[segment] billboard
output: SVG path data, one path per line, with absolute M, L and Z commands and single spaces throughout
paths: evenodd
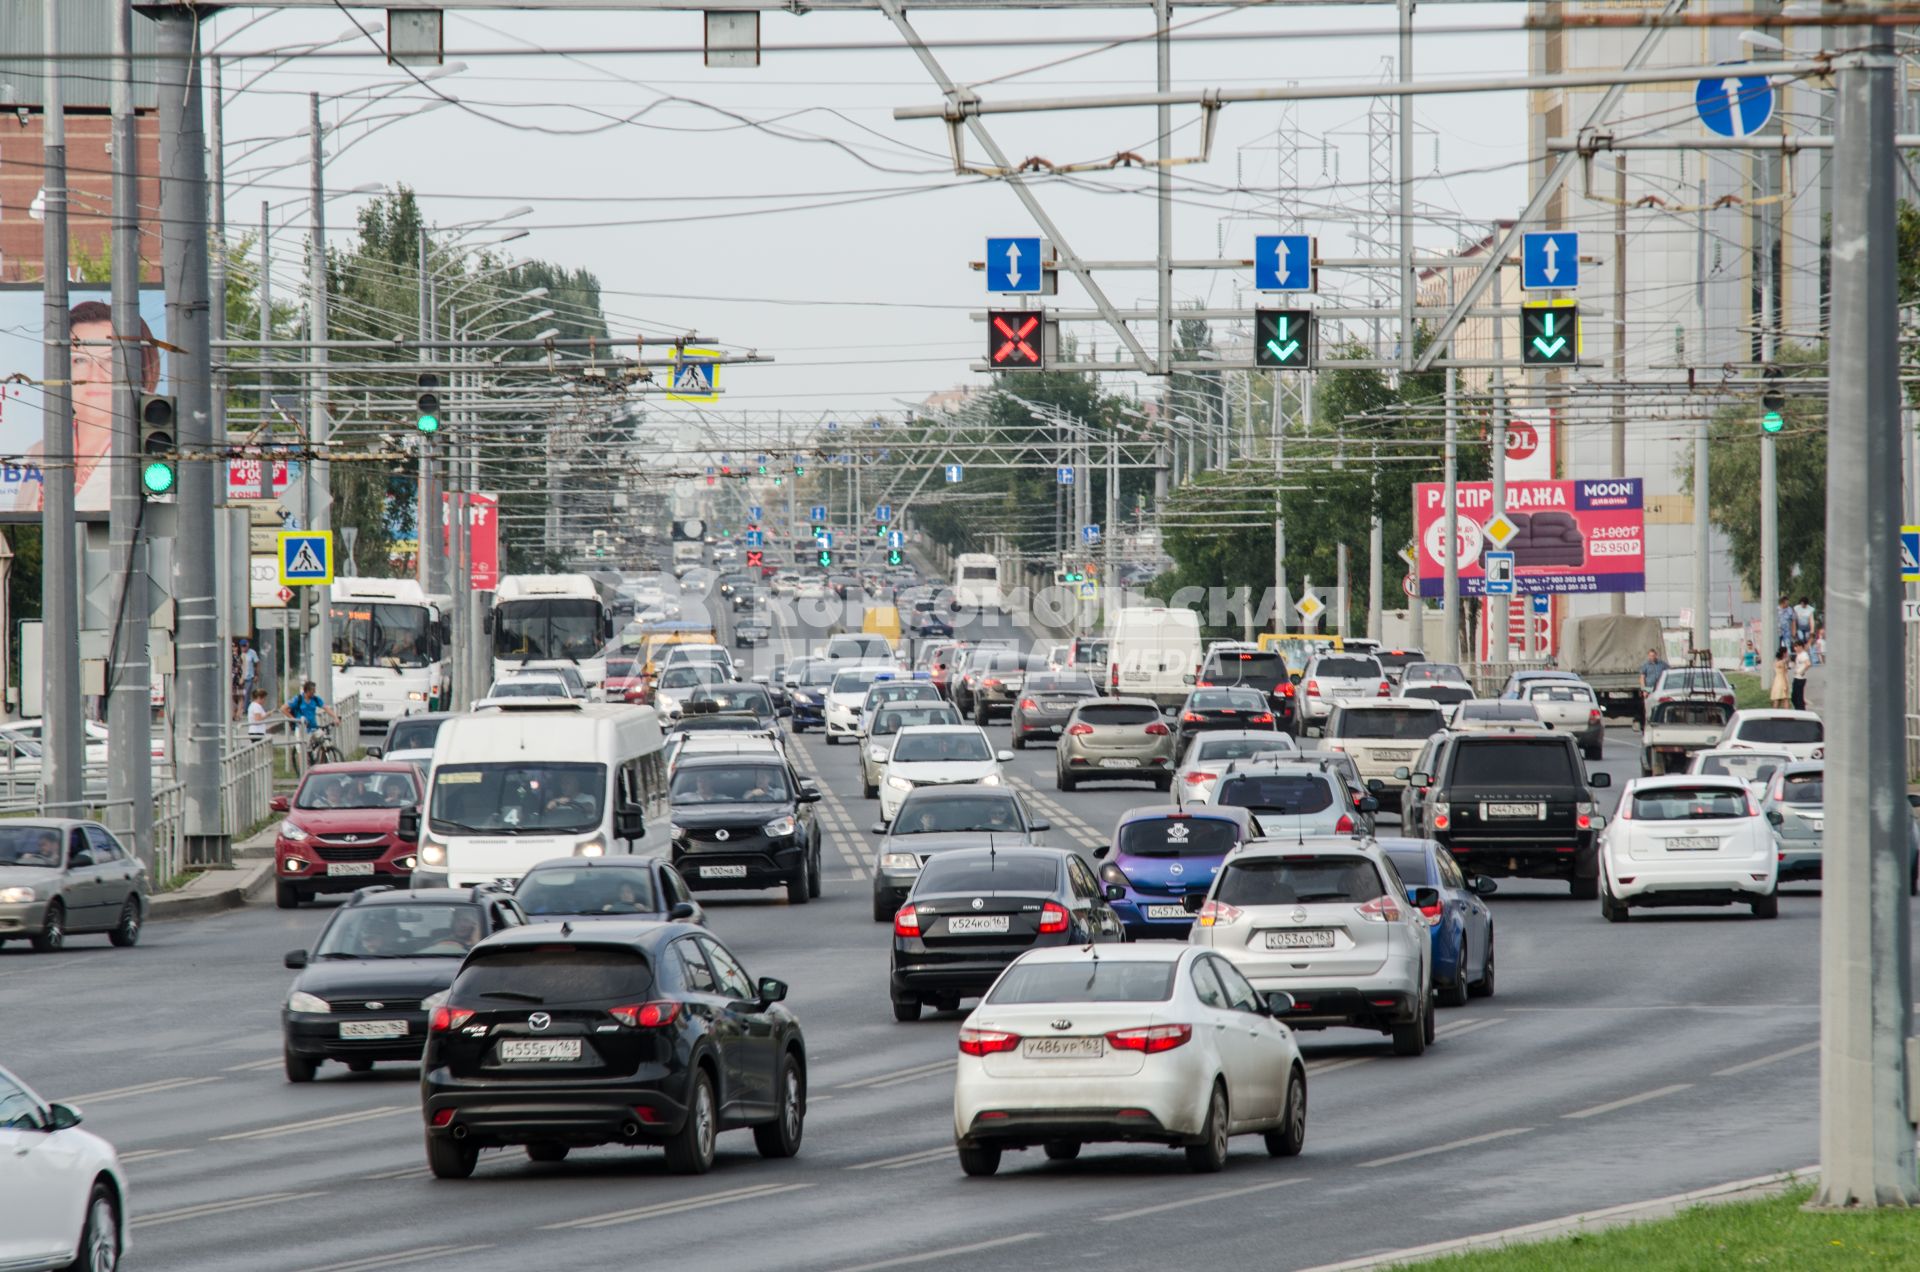
M 472 557 L 470 573 L 470 588 L 477 591 L 496 591 L 500 575 L 497 520 L 499 501 L 498 494 L 476 493 L 468 497 L 468 518 L 471 529 Z M 442 492 L 442 545 L 448 562 L 453 561 L 449 533 L 453 516 L 450 493 Z
M 1645 590 L 1645 538 L 1642 481 L 1637 478 L 1509 482 L 1506 491 L 1506 514 L 1518 531 L 1503 547 L 1515 553 L 1516 593 L 1563 593 L 1636 592 Z M 1483 553 L 1495 548 L 1482 530 L 1494 513 L 1489 482 L 1458 483 L 1457 554 L 1461 594 L 1484 595 Z M 1415 486 L 1415 534 L 1421 596 L 1434 599 L 1443 595 L 1445 563 L 1444 484 L 1420 483 Z
M 43 378 L 43 292 L 37 284 L 0 286 L 0 522 L 38 522 L 43 500 L 44 415 L 39 381 Z M 109 454 L 112 430 L 112 351 L 102 346 L 76 349 L 73 367 L 76 509 L 83 516 L 105 518 L 110 502 Z M 70 290 L 72 331 L 76 340 L 106 340 L 113 334 L 106 286 L 73 285 Z M 165 339 L 164 293 L 158 288 L 141 290 L 139 300 L 144 336 Z M 146 343 L 142 363 L 142 391 L 166 392 L 163 362 L 158 348 Z

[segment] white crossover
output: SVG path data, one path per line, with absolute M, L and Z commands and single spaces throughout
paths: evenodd
M 1599 843 L 1602 916 L 1613 922 L 1626 921 L 1631 907 L 1749 905 L 1756 919 L 1778 916 L 1777 877 L 1779 848 L 1773 826 L 1741 777 L 1689 774 L 1639 778 L 1626 784 L 1615 816 L 1604 828 Z

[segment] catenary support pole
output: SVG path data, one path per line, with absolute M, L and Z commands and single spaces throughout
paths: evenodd
M 1494 512 L 1504 512 L 1506 501 L 1505 452 L 1508 426 L 1504 386 L 1496 383 L 1490 433 L 1490 520 Z M 1488 595 L 1482 600 L 1487 609 L 1487 656 L 1490 661 L 1507 662 L 1513 659 L 1511 643 L 1511 597 Z
M 1626 477 L 1626 414 L 1625 397 L 1620 387 L 1626 383 L 1626 333 L 1628 264 L 1627 257 L 1627 173 L 1625 156 L 1616 156 L 1613 259 L 1614 312 L 1610 317 L 1612 332 L 1612 371 L 1616 387 L 1612 395 L 1610 437 L 1610 474 L 1615 477 Z M 1609 611 L 1617 616 L 1625 613 L 1626 594 L 1615 591 L 1609 598 Z M 1530 616 L 1528 644 L 1532 643 Z
M 1159 372 L 1164 375 L 1170 371 L 1174 351 L 1172 309 L 1173 277 L 1170 263 L 1173 247 L 1172 172 L 1169 163 L 1172 157 L 1173 136 L 1170 105 L 1157 107 L 1157 155 L 1159 162 L 1156 172 L 1157 247 L 1156 256 L 1157 355 Z M 1154 17 L 1156 28 L 1156 73 L 1158 92 L 1168 92 L 1171 87 L 1171 0 L 1155 0 Z
M 1412 369 L 1414 356 L 1414 314 L 1417 280 L 1413 266 L 1414 97 L 1408 93 L 1399 100 L 1398 265 L 1400 313 L 1397 355 L 1402 369 Z M 1399 0 L 1398 78 L 1403 84 L 1413 79 L 1413 14 L 1416 0 Z
M 418 472 L 417 553 L 417 576 L 423 589 L 431 594 L 444 591 L 445 569 L 442 527 L 441 497 L 435 473 L 435 449 L 432 435 L 420 434 L 420 451 Z M 429 272 L 429 246 L 426 228 L 421 225 L 416 233 L 417 332 L 423 341 L 434 339 Z M 442 400 L 440 419 L 449 418 L 450 395 L 443 384 L 438 393 Z
M 1273 603 L 1273 628 L 1276 633 L 1284 633 L 1291 618 L 1287 576 L 1284 500 L 1284 445 L 1286 420 L 1283 415 L 1279 377 L 1275 375 L 1271 379 L 1272 405 L 1273 465 L 1275 485 L 1273 526 L 1274 536 L 1273 575 L 1276 592 Z
M 1703 417 L 1694 421 L 1694 546 L 1692 601 L 1692 647 L 1696 650 L 1710 650 L 1711 621 L 1708 610 L 1711 594 L 1710 545 L 1710 454 L 1709 421 Z
M 1340 542 L 1336 546 L 1335 632 L 1344 639 L 1349 633 L 1349 615 L 1350 611 L 1349 596 L 1350 579 L 1349 572 L 1349 552 L 1347 543 Z
M 312 362 L 315 368 L 310 374 L 309 436 L 315 452 L 309 463 L 313 472 L 309 531 L 331 532 L 330 465 L 324 457 L 330 440 L 329 376 L 328 372 L 329 304 L 326 250 L 324 173 L 325 157 L 319 93 L 310 93 L 310 205 L 309 302 Z M 319 696 L 330 704 L 334 701 L 330 603 L 330 588 L 320 586 L 301 589 L 311 593 L 314 619 L 308 643 L 308 677 L 315 681 Z M 357 738 L 336 739 L 343 752 L 357 747 Z
M 1378 500 L 1378 486 L 1379 472 L 1377 445 L 1373 450 L 1370 483 L 1371 508 L 1369 527 L 1368 605 L 1366 636 L 1375 641 L 1382 641 L 1384 566 L 1384 527 Z
M 1914 1112 L 1908 1102 L 1912 1015 L 1911 943 L 1907 896 L 1909 813 L 1906 802 L 1902 625 L 1895 536 L 1900 508 L 1894 121 L 1895 59 L 1887 27 L 1842 32 L 1836 84 L 1828 454 L 1826 600 L 1829 659 L 1822 667 L 1829 781 L 1827 842 L 1844 847 L 1824 862 L 1821 952 L 1821 1176 L 1814 1203 L 1835 1208 L 1917 1205 Z
M 1443 482 L 1443 573 L 1441 650 L 1443 661 L 1457 663 L 1459 659 L 1459 595 L 1458 422 L 1457 371 L 1449 367 L 1445 373 L 1445 404 Z
M 226 233 L 224 135 L 224 105 L 222 79 L 223 59 L 215 55 L 208 59 L 209 109 L 208 113 L 210 173 L 209 216 L 211 224 L 209 259 L 210 330 L 213 340 L 220 341 L 227 337 L 226 304 L 228 267 Z M 226 437 L 226 372 L 220 371 L 211 394 L 211 436 L 223 441 Z

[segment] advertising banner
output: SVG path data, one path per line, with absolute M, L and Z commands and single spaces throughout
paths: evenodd
M 1514 552 L 1517 593 L 1565 593 L 1636 592 L 1645 590 L 1645 538 L 1642 481 L 1636 477 L 1514 482 L 1507 485 L 1505 514 L 1516 530 L 1505 544 L 1493 544 L 1482 529 L 1494 514 L 1489 483 L 1459 483 L 1456 551 L 1462 595 L 1485 595 L 1484 553 L 1500 549 Z M 1445 562 L 1444 485 L 1438 482 L 1415 485 L 1415 526 L 1421 596 L 1434 599 L 1443 595 Z
M 1505 477 L 1509 483 L 1517 481 L 1550 480 L 1554 478 L 1553 417 L 1550 409 L 1543 409 L 1539 417 L 1532 420 L 1512 418 L 1508 422 L 1505 441 Z
M 0 287 L 0 522 L 38 521 L 43 500 L 44 417 L 39 382 L 43 376 L 43 294 L 38 285 Z M 73 363 L 73 418 L 77 512 L 102 519 L 109 509 L 113 382 L 112 350 L 103 346 L 77 347 Z M 113 335 L 106 286 L 73 285 L 70 297 L 72 330 L 75 341 L 107 340 Z M 165 339 L 164 296 L 159 289 L 142 289 L 139 299 L 144 337 Z M 150 343 L 143 346 L 141 390 L 149 392 L 167 392 L 161 351 Z
M 257 459 L 234 458 L 227 460 L 227 502 L 234 503 L 261 499 L 261 461 Z M 292 482 L 300 477 L 300 466 L 297 462 L 290 465 L 286 460 L 275 460 L 273 473 L 272 498 L 277 499 L 285 494 Z
M 470 576 L 471 590 L 496 591 L 500 575 L 497 516 L 498 512 L 498 494 L 475 494 L 468 497 L 468 513 L 473 553 Z M 452 495 L 442 492 L 442 540 L 447 562 L 452 561 L 449 531 L 453 515 L 451 508 Z

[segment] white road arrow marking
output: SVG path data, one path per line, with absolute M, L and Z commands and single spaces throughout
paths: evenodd
M 1010 241 L 1007 248 L 1007 258 L 1008 262 L 1007 275 L 1009 286 L 1018 288 L 1021 284 L 1021 271 L 1019 246 L 1017 241 Z
M 1548 237 L 1542 252 L 1546 259 L 1546 264 L 1542 272 L 1547 281 L 1552 282 L 1556 280 L 1559 272 L 1557 268 L 1558 243 L 1556 238 Z

